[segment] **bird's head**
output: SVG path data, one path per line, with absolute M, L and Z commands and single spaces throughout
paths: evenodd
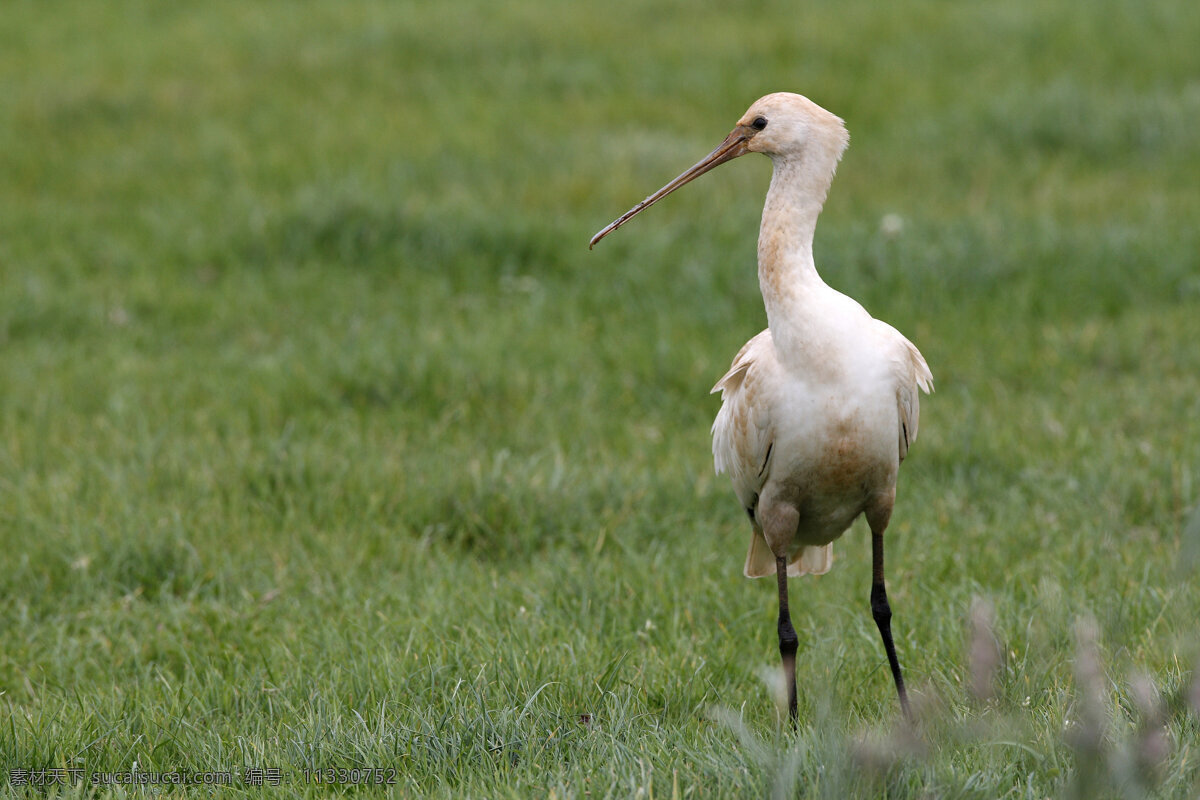
M 849 136 L 841 119 L 803 96 L 785 92 L 765 95 L 755 102 L 742 117 L 731 135 L 744 135 L 746 151 L 763 153 L 774 158 L 832 157 L 835 164 L 848 144 Z
M 830 177 L 850 138 L 841 119 L 801 95 L 784 92 L 765 95 L 751 105 L 725 140 L 706 157 L 597 233 L 590 242 L 590 247 L 643 210 L 685 184 L 716 167 L 748 152 L 760 152 L 776 160 L 811 160 L 825 166 Z

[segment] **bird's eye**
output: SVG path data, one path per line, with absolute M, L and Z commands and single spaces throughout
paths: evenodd
M 764 117 L 760 116 L 754 119 L 751 124 L 751 127 L 757 131 L 762 131 L 767 125 L 767 121 Z

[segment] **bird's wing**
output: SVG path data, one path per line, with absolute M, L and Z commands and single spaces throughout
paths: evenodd
M 722 392 L 722 404 L 712 428 L 714 465 L 718 474 L 729 473 L 736 494 L 746 509 L 752 512 L 757 502 L 758 494 L 765 482 L 773 437 L 769 398 L 765 396 L 769 381 L 763 381 L 776 365 L 773 341 L 769 330 L 765 330 L 745 344 L 735 358 L 729 371 L 716 383 L 711 392 Z
M 736 356 L 730 369 L 711 391 L 722 393 L 722 404 L 712 428 L 714 461 L 717 473 L 728 473 L 736 495 L 750 516 L 753 528 L 743 573 L 750 578 L 776 575 L 775 556 L 765 539 L 756 517 L 758 497 L 769 476 L 775 433 L 771 412 L 777 398 L 771 395 L 780 384 L 779 367 L 770 330 L 765 330 L 749 341 Z M 788 565 L 788 575 L 823 574 L 829 570 L 833 562 L 832 543 L 821 546 L 801 546 L 791 553 Z
M 902 462 L 907 455 L 910 445 L 916 440 L 919 426 L 919 395 L 921 391 L 928 393 L 933 392 L 933 376 L 924 358 L 915 346 L 890 326 L 886 326 L 897 343 L 897 356 L 893 362 L 893 366 L 897 389 L 897 400 L 900 424 L 899 439 L 899 458 Z

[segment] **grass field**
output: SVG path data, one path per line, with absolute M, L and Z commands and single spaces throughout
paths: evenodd
M 835 3 L 534 2 L 13 3 L 0 14 L 0 787 L 11 792 L 15 770 L 80 769 L 85 773 L 233 770 L 232 794 L 329 795 L 302 771 L 354 767 L 395 769 L 395 795 L 447 797 L 1184 797 L 1200 793 L 1200 511 L 1200 18 L 1190 1 Z M 726 482 L 713 475 L 707 432 L 719 400 L 706 394 L 741 344 L 765 324 L 754 271 L 754 243 L 770 162 L 748 157 L 704 177 L 589 252 L 589 235 L 714 147 L 756 96 L 798 90 L 844 117 L 853 137 L 817 232 L 816 257 L 825 279 L 907 334 L 922 349 L 938 380 L 902 478 L 889 540 L 889 588 L 901 660 L 923 712 L 918 734 L 897 732 L 898 707 L 869 609 L 869 540 L 860 522 L 838 545 L 832 573 L 792 583 L 801 687 L 799 732 L 780 727 L 769 677 L 776 662 L 774 585 L 740 577 L 748 526 Z M 995 623 L 974 638 L 1000 645 L 994 697 L 972 695 L 970 612 L 975 597 L 991 603 Z M 245 768 L 278 769 L 295 782 L 276 789 L 248 785 Z

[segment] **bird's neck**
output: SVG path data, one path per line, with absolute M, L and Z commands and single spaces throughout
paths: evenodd
M 778 351 L 798 354 L 819 345 L 820 304 L 822 295 L 831 291 L 818 274 L 814 263 L 812 247 L 816 223 L 832 179 L 833 164 L 820 163 L 821 159 L 792 159 L 776 158 L 762 218 L 758 247 L 758 276 L 772 335 Z

